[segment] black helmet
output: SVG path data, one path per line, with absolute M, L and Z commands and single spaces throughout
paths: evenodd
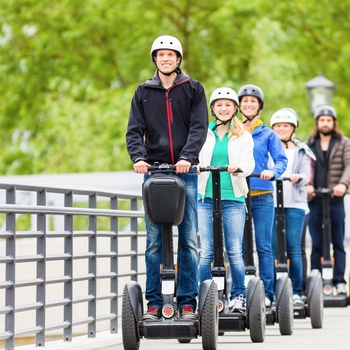
M 248 84 L 250 85 L 245 85 L 240 88 L 238 92 L 238 98 L 240 103 L 242 99 L 245 96 L 254 96 L 259 99 L 260 105 L 260 109 L 258 110 L 262 110 L 264 105 L 264 96 L 263 92 L 260 87 L 257 87 L 259 86 Z
M 316 120 L 319 116 L 323 115 L 328 116 L 332 116 L 336 121 L 337 117 L 336 112 L 334 108 L 328 105 L 322 105 L 317 108 L 314 114 L 314 119 Z

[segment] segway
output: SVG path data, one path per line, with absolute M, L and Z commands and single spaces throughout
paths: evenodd
M 250 337 L 253 342 L 263 342 L 265 337 L 266 320 L 265 319 L 265 308 L 264 299 L 265 295 L 263 281 L 258 277 L 252 275 L 246 287 L 246 312 L 231 311 L 228 306 L 229 295 L 228 290 L 227 275 L 230 275 L 229 269 L 225 268 L 224 247 L 224 240 L 222 222 L 221 187 L 220 184 L 220 172 L 227 171 L 227 167 L 208 166 L 200 168 L 201 172 L 212 172 L 213 206 L 212 214 L 213 218 L 214 248 L 214 260 L 212 270 L 212 278 L 218 286 L 218 299 L 219 321 L 219 334 L 223 334 L 227 331 L 241 331 L 250 330 Z M 239 168 L 237 172 L 242 172 Z
M 313 191 L 317 194 L 321 194 L 322 198 L 322 227 L 323 249 L 323 255 L 321 265 L 321 273 L 322 275 L 323 289 L 324 307 L 347 307 L 347 305 L 350 305 L 350 298 L 348 298 L 347 294 L 339 294 L 335 295 L 333 285 L 333 270 L 334 264 L 330 254 L 331 246 L 331 231 L 330 208 L 330 198 L 332 190 L 328 188 L 318 188 Z
M 266 308 L 266 325 L 273 325 L 278 322 L 281 335 L 291 335 L 293 331 L 294 318 L 293 313 L 292 284 L 288 274 L 288 267 L 286 261 L 286 257 L 281 254 L 276 261 L 275 266 L 276 275 L 275 294 L 276 299 L 269 308 Z M 247 208 L 249 215 L 247 215 L 246 228 L 246 234 L 251 242 L 253 242 L 253 231 L 251 207 L 251 197 L 249 193 L 247 200 L 248 205 Z M 249 254 L 249 247 L 245 247 L 245 259 L 249 259 L 247 268 L 246 269 L 246 274 L 252 275 L 252 273 L 256 271 L 252 254 Z M 249 186 L 251 177 L 256 177 L 260 178 L 260 174 L 252 173 L 247 179 Z M 277 243 L 285 246 L 285 236 L 284 239 Z M 260 228 L 255 227 L 255 231 Z
M 173 235 L 172 226 L 181 224 L 183 217 L 186 197 L 185 184 L 175 173 L 176 166 L 165 164 L 157 164 L 148 168 L 152 175 L 143 183 L 143 196 L 145 213 L 151 223 L 162 225 L 162 260 L 160 276 L 161 290 L 163 301 L 163 305 L 160 318 L 143 320 L 143 302 L 141 286 L 135 281 L 128 282 L 124 287 L 122 303 L 122 329 L 123 345 L 125 350 L 139 350 L 140 338 L 161 339 L 177 339 L 181 342 L 188 342 L 198 336 L 202 336 L 202 346 L 204 350 L 216 350 L 218 337 L 218 317 L 217 286 L 213 280 L 204 281 L 199 290 L 197 318 L 192 319 L 180 318 L 179 312 L 176 301 L 177 290 L 176 285 L 176 269 L 174 265 Z
M 299 305 L 293 306 L 294 316 L 295 319 L 304 319 L 307 317 L 311 317 L 311 324 L 313 328 L 322 328 L 323 320 L 323 303 L 322 282 L 321 273 L 317 270 L 312 270 L 310 274 L 307 278 L 306 289 L 306 298 L 303 305 Z M 290 177 L 283 177 L 276 180 L 276 200 L 277 204 L 276 211 L 277 248 L 278 262 L 275 269 L 277 282 L 276 283 L 276 291 L 278 287 L 279 277 L 278 279 L 279 274 L 284 274 L 289 272 L 289 267 L 286 254 L 286 238 L 285 217 L 283 199 L 283 181 L 290 181 Z M 290 310 L 286 309 L 285 314 L 287 315 Z M 281 297 L 283 297 L 283 293 L 282 291 Z M 292 313 L 289 317 L 293 317 Z

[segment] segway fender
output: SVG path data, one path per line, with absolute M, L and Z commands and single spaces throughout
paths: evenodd
M 317 269 L 313 269 L 310 273 L 307 280 L 307 299 L 310 300 L 311 300 L 311 296 L 314 289 L 315 284 L 320 280 L 322 281 L 322 279 L 320 271 Z M 322 282 L 321 283 L 322 285 Z M 321 287 L 322 289 L 322 286 Z
M 204 304 L 210 288 L 213 283 L 215 283 L 213 280 L 209 279 L 207 280 L 205 280 L 201 285 L 199 290 L 198 309 L 198 319 L 200 319 Z
M 254 277 L 249 280 L 248 285 L 246 291 L 246 304 L 248 307 L 249 309 L 249 306 L 251 303 L 252 298 L 256 289 L 258 283 L 260 279 L 259 277 Z
M 275 291 L 276 299 L 276 307 L 278 306 L 280 301 L 282 292 L 285 284 L 287 282 L 287 278 L 290 278 L 286 275 L 281 275 L 276 281 Z
M 143 314 L 143 306 L 142 291 L 140 285 L 135 281 L 131 281 L 127 283 L 127 287 L 130 300 L 134 316 L 137 321 L 140 321 Z M 140 312 L 139 308 L 140 304 L 142 309 L 140 314 Z

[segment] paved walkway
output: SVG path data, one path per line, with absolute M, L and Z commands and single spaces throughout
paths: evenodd
M 294 330 L 292 336 L 281 336 L 279 330 L 278 324 L 266 327 L 266 336 L 264 343 L 252 343 L 250 338 L 249 331 L 243 332 L 227 332 L 224 336 L 220 336 L 217 350 L 230 350 L 234 349 L 241 350 L 315 350 L 328 349 L 349 350 L 350 314 L 350 307 L 346 308 L 328 308 L 324 309 L 324 320 L 322 329 L 314 329 L 311 327 L 310 318 L 299 320 L 294 320 Z M 81 337 L 75 338 L 71 343 L 53 342 L 47 343 L 44 349 L 68 350 L 123 350 L 120 334 L 116 335 L 112 335 L 108 333 L 100 333 L 97 339 L 87 341 L 87 337 Z M 141 339 L 140 350 L 198 350 L 202 349 L 201 337 L 193 340 L 188 344 L 180 344 L 175 340 L 157 340 Z M 33 346 L 16 347 L 16 350 L 30 350 L 38 349 Z

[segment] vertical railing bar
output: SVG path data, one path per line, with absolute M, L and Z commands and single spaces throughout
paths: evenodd
M 96 289 L 97 291 L 96 285 L 97 281 L 96 276 L 97 271 L 96 267 L 97 261 L 96 257 L 97 251 L 97 237 L 96 239 L 97 231 L 97 223 L 95 215 L 89 215 L 89 231 L 94 232 L 94 235 L 89 237 L 89 252 L 93 252 L 93 256 L 89 258 L 89 264 L 88 262 L 89 269 L 89 273 L 95 277 L 88 280 L 88 291 L 89 295 L 93 295 L 95 297 L 88 302 L 88 315 L 93 318 L 93 321 L 88 324 L 88 337 L 96 337 Z M 97 202 L 97 198 L 96 193 L 89 196 L 89 208 L 96 208 Z
M 110 263 L 110 271 L 116 273 L 115 277 L 112 277 L 110 283 L 111 293 L 115 293 L 116 297 L 112 298 L 110 307 L 112 314 L 118 315 L 118 257 L 118 218 L 114 216 L 110 218 L 110 230 L 115 233 L 110 241 L 110 248 L 111 252 L 116 253 L 114 257 L 111 258 Z M 110 321 L 110 327 L 111 333 L 118 333 L 118 317 L 115 318 Z M 110 198 L 110 207 L 113 211 L 118 209 L 118 196 Z
M 6 281 L 12 282 L 12 286 L 6 289 L 5 294 L 5 305 L 12 308 L 10 312 L 5 315 L 5 330 L 12 333 L 11 337 L 5 340 L 5 349 L 10 350 L 14 349 L 15 321 L 15 284 L 16 280 L 15 271 L 16 245 L 16 217 L 14 213 L 6 213 L 6 230 L 12 232 L 13 236 L 6 239 L 6 255 L 13 257 L 13 261 L 6 263 Z M 16 200 L 16 187 L 11 188 L 6 190 L 6 204 L 15 204 Z
M 72 215 L 64 215 L 64 230 L 71 234 L 65 238 L 64 247 L 65 253 L 70 255 L 70 258 L 64 261 L 64 275 L 70 277 L 69 281 L 64 283 L 64 297 L 71 301 L 64 306 L 64 321 L 69 321 L 69 326 L 64 328 L 64 341 L 72 341 L 72 337 L 73 307 L 72 303 L 73 295 L 73 284 L 72 280 L 73 276 L 73 219 Z M 73 203 L 73 196 L 72 192 L 70 192 L 65 194 L 64 199 L 64 203 L 65 207 L 72 207 Z
M 138 233 L 138 219 L 136 218 L 131 218 L 130 221 L 131 232 L 135 232 L 135 236 L 131 237 L 131 243 L 130 241 L 131 246 L 131 250 L 134 251 L 138 252 L 138 238 L 139 240 Z M 136 275 L 131 277 L 132 280 L 138 281 L 138 258 L 137 253 L 136 255 L 131 257 L 131 267 L 130 265 L 131 270 L 132 270 L 136 271 Z M 138 203 L 137 198 L 133 198 L 131 199 L 130 200 L 130 206 L 131 210 L 137 210 Z
M 40 278 L 46 281 L 46 218 L 46 214 L 37 214 L 37 230 L 43 232 L 43 235 L 37 239 L 37 254 L 41 255 L 45 258 L 37 263 L 37 278 Z M 45 346 L 45 328 L 46 324 L 45 309 L 46 302 L 45 283 L 37 286 L 36 289 L 36 301 L 42 303 L 43 307 L 37 309 L 36 314 L 36 325 L 43 327 L 43 330 L 36 334 L 36 346 L 41 347 Z M 37 193 L 37 205 L 46 206 L 46 190 L 44 189 Z

